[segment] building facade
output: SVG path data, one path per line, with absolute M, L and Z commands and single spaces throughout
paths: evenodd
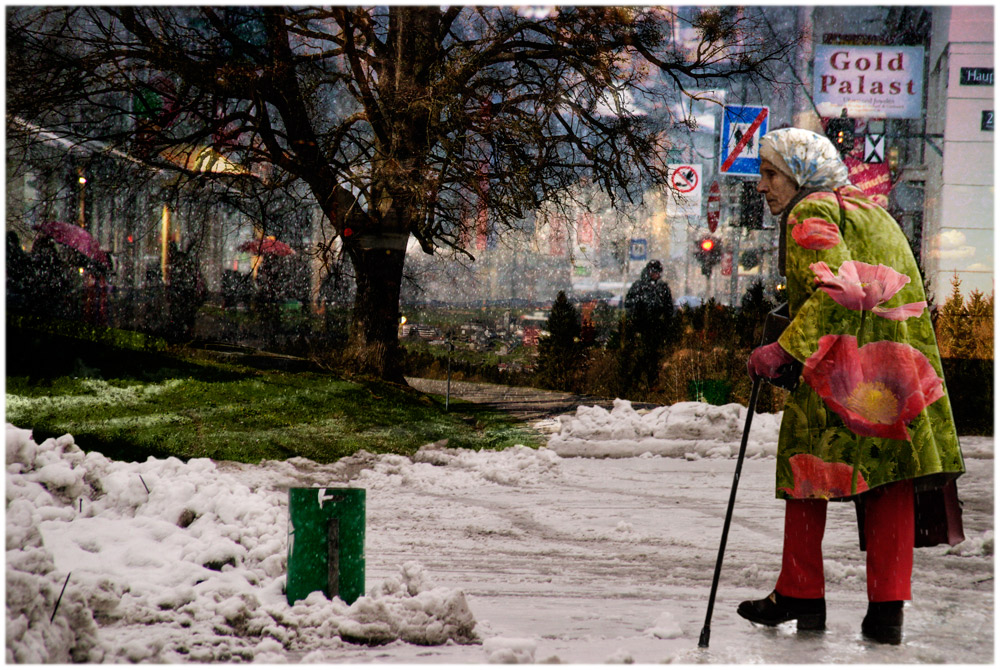
M 993 120 L 995 108 L 995 92 L 993 80 L 994 42 L 994 9 L 992 5 L 934 7 L 928 63 L 927 135 L 941 150 L 929 152 L 926 157 L 925 242 L 925 270 L 937 303 L 942 303 L 950 294 L 952 277 L 958 277 L 964 295 L 975 289 L 989 296 L 994 290 L 994 174 L 995 158 Z

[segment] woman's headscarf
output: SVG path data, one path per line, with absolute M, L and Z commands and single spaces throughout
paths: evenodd
M 830 140 L 824 136 L 808 130 L 797 128 L 783 128 L 769 132 L 760 139 L 759 154 L 761 158 L 770 162 L 779 170 L 795 180 L 800 188 L 812 188 L 831 189 L 849 185 L 848 169 Z
M 808 193 L 817 190 L 830 190 L 849 185 L 848 170 L 836 149 L 828 138 L 808 130 L 797 128 L 784 128 L 769 132 L 761 138 L 759 145 L 759 155 L 795 181 L 799 187 L 799 191 L 786 208 L 781 218 L 779 245 L 779 273 L 785 277 L 786 253 L 786 222 L 788 214 L 798 201 Z

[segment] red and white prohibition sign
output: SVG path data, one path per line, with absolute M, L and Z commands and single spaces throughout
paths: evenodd
M 708 226 L 711 233 L 715 232 L 720 220 L 721 200 L 720 187 L 718 181 L 713 181 L 709 191 L 709 196 L 707 200 L 706 210 L 706 214 Z
M 699 181 L 698 171 L 693 167 L 689 165 L 680 165 L 671 174 L 670 179 L 672 188 L 679 193 L 691 193 L 698 187 Z

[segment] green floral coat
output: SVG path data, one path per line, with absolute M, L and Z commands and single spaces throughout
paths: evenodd
M 785 221 L 784 261 L 791 322 L 778 341 L 782 348 L 804 364 L 803 381 L 786 401 L 778 443 L 776 493 L 779 498 L 848 499 L 866 490 L 896 481 L 914 479 L 918 485 L 937 486 L 965 471 L 935 338 L 917 265 L 905 236 L 893 218 L 854 187 L 843 187 L 838 193 L 823 191 L 812 193 L 795 202 Z M 849 275 L 851 268 L 863 267 L 850 262 L 888 266 L 879 272 L 893 274 L 902 288 L 879 306 L 865 312 L 845 297 L 816 285 L 822 262 L 835 274 L 833 285 Z M 862 281 L 853 287 L 857 291 L 871 283 Z

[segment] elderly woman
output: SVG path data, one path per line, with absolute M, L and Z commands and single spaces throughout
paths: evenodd
M 964 468 L 920 274 L 906 238 L 893 218 L 848 181 L 848 170 L 827 138 L 804 129 L 786 128 L 767 133 L 760 141 L 761 177 L 757 187 L 773 215 L 780 215 L 779 263 L 786 278 L 791 322 L 777 342 L 753 350 L 747 367 L 752 378 L 776 379 L 789 365 L 801 366 L 801 381 L 789 397 L 784 410 L 777 453 L 776 495 L 787 501 L 781 570 L 774 591 L 764 599 L 740 603 L 738 613 L 749 621 L 771 626 L 796 619 L 798 629 L 824 629 L 826 618 L 822 547 L 828 501 L 856 501 L 867 570 L 868 611 L 862 622 L 862 635 L 877 642 L 899 644 L 902 636 L 903 602 L 910 599 L 913 547 L 938 543 L 923 534 L 914 514 L 915 493 L 952 487 Z

